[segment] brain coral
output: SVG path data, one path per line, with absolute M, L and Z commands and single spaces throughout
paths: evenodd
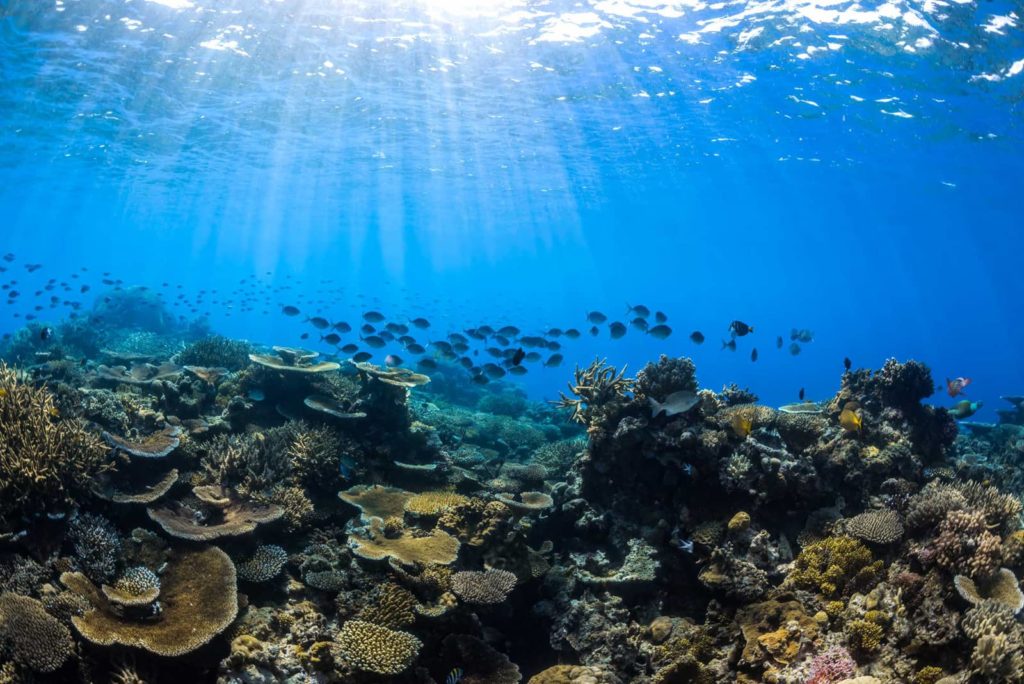
M 474 571 L 465 571 L 453 573 L 451 577 L 452 591 L 465 602 L 484 605 L 502 603 L 517 584 L 517 577 L 511 571 L 490 569 L 482 572 Z
M 890 509 L 880 509 L 859 514 L 847 521 L 847 532 L 853 536 L 876 544 L 887 544 L 897 541 L 902 537 L 904 530 L 898 513 Z
M 96 475 L 110 468 L 106 458 L 107 449 L 97 437 L 87 431 L 78 421 L 60 418 L 52 396 L 47 390 L 21 382 L 15 372 L 0 362 L 0 516 L 29 510 L 38 511 L 73 505 L 90 493 Z
M 417 656 L 423 644 L 414 636 L 406 632 L 393 630 L 362 620 L 349 620 L 342 627 L 337 637 L 337 645 L 342 656 L 353 668 L 384 675 L 393 675 L 401 673 L 409 667 Z
M 0 597 L 0 642 L 9 656 L 16 662 L 37 672 L 46 673 L 53 672 L 60 668 L 72 652 L 74 647 L 70 632 L 61 622 L 47 613 L 40 602 L 32 598 L 4 592 Z
M 93 643 L 106 646 L 117 644 L 139 648 L 161 656 L 174 657 L 188 653 L 204 645 L 221 632 L 234 620 L 238 610 L 235 567 L 228 556 L 217 547 L 183 551 L 170 564 L 163 576 L 161 593 L 163 610 L 154 620 L 135 621 L 116 615 L 108 606 L 94 586 L 82 574 L 66 573 L 60 579 L 68 588 L 85 596 L 95 608 L 82 616 L 74 616 L 71 621 L 84 638 Z

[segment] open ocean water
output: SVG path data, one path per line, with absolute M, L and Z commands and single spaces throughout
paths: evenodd
M 1024 7 L 1019 0 L 582 0 L 0 0 L 0 359 L 0 568 L 0 681 L 274 681 L 522 682 L 559 663 L 593 669 L 552 672 L 539 682 L 840 682 L 820 672 L 829 647 L 836 672 L 898 682 L 1024 681 L 1024 652 L 980 639 L 1020 639 L 1019 617 L 998 634 L 954 627 L 973 605 L 952 582 L 998 583 L 1000 567 L 1024 576 L 1019 509 L 968 481 L 1018 497 L 1024 482 L 1023 319 Z M 229 581 L 232 609 L 193 619 L 211 632 L 195 648 L 154 646 L 181 616 L 181 574 L 197 563 L 215 577 L 257 555 L 277 567 L 270 579 Z M 830 590 L 804 576 L 819 539 L 860 539 L 887 578 Z M 140 567 L 163 580 L 170 599 L 87 607 L 60 574 L 75 571 L 96 587 L 140 576 Z M 516 590 L 478 600 L 426 573 L 512 572 Z M 752 607 L 776 601 L 771 626 L 799 623 L 804 635 L 781 645 L 749 628 Z M 388 543 L 447 536 L 461 546 L 454 556 L 396 558 Z M 848 520 L 880 511 L 899 520 L 901 542 L 876 540 Z M 42 623 L 67 656 L 29 656 L 16 635 Z M 258 532 L 205 530 L 253 514 L 245 506 L 273 508 Z M 367 606 L 417 603 L 415 619 L 382 618 Z M 411 656 L 353 653 L 374 640 L 404 644 Z M 955 625 L 923 648 L 911 634 L 938 619 Z M 933 615 L 892 598 L 897 590 L 934 597 Z M 161 532 L 165 549 L 143 553 L 132 529 Z M 170 482 L 152 501 L 119 502 L 116 495 L 153 487 Z M 987 521 L 946 520 L 968 509 L 986 511 Z M 953 500 L 938 512 L 920 513 L 921 500 Z M 70 433 L 54 443 L 47 430 L 67 422 Z M 812 529 L 829 511 L 840 527 Z M 865 599 L 889 616 L 864 617 Z

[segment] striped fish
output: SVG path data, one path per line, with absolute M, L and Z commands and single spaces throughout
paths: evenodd
M 445 684 L 458 684 L 462 679 L 464 672 L 462 668 L 456 667 L 451 670 L 445 680 Z

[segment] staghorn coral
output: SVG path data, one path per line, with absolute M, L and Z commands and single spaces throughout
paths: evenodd
M 72 622 L 83 638 L 95 644 L 107 646 L 118 644 L 142 649 L 161 656 L 173 657 L 188 653 L 202 646 L 224 630 L 234 620 L 238 610 L 235 567 L 228 556 L 216 546 L 197 551 L 181 551 L 163 574 L 161 592 L 163 611 L 147 620 L 135 620 L 121 616 L 113 611 L 93 584 L 80 574 L 66 573 L 60 579 L 68 588 L 82 595 L 92 603 L 94 609 L 81 616 L 72 617 Z
M 352 458 L 358 451 L 358 445 L 336 429 L 326 425 L 310 426 L 300 421 L 286 450 L 291 466 L 292 473 L 297 482 L 309 488 L 326 492 L 334 489 L 342 480 L 341 469 L 338 462 L 342 458 Z
M 61 418 L 52 394 L 44 388 L 36 388 L 19 380 L 17 372 L 0 362 L 0 520 L 29 511 L 36 513 L 71 507 L 87 499 L 96 476 L 112 468 L 106 459 L 106 449 L 98 438 L 86 430 L 77 420 Z
M 971 656 L 971 666 L 975 675 L 979 676 L 984 681 L 994 684 L 998 682 L 1008 684 L 1022 681 L 1024 677 L 1024 646 L 1018 636 L 1003 634 L 982 636 L 977 642 Z
M 74 651 L 74 645 L 69 630 L 58 620 L 47 613 L 40 602 L 32 598 L 9 593 L 0 594 L 0 647 L 11 659 L 35 672 L 48 673 L 58 670 Z
M 844 630 L 849 644 L 856 652 L 869 653 L 877 651 L 880 647 L 884 632 L 882 626 L 871 620 L 863 619 L 849 621 L 845 626 Z
M 572 397 L 561 393 L 556 405 L 560 408 L 571 410 L 571 420 L 589 426 L 593 426 L 597 418 L 606 410 L 616 404 L 622 402 L 633 389 L 634 381 L 625 377 L 625 368 L 618 372 L 603 359 L 596 359 L 587 369 L 575 368 L 573 381 L 567 386 Z
M 876 544 L 890 544 L 899 540 L 903 535 L 904 530 L 898 513 L 890 509 L 881 509 L 862 513 L 846 521 L 846 532 L 852 536 Z
M 955 483 L 951 486 L 963 496 L 966 502 L 966 508 L 973 510 L 980 510 L 984 515 L 988 525 L 998 529 L 1013 530 L 1019 527 L 1020 522 L 1019 518 L 1022 508 L 1021 501 L 1013 495 L 1000 492 L 996 487 L 986 485 L 973 481 Z
M 350 620 L 345 622 L 338 634 L 336 641 L 339 652 L 344 660 L 354 668 L 383 675 L 396 675 L 408 669 L 414 661 L 422 647 L 422 643 L 414 636 L 404 631 L 392 630 L 385 627 L 361 620 Z
M 883 567 L 883 562 L 873 560 L 870 550 L 859 541 L 848 537 L 837 537 L 833 536 L 808 544 L 795 559 L 791 570 L 785 581 L 786 585 L 818 592 L 827 597 L 847 596 L 854 591 L 861 591 L 872 586 L 879 580 Z
M 505 570 L 490 569 L 482 572 L 476 571 L 464 571 L 456 572 L 451 575 L 451 581 L 452 591 L 465 602 L 480 605 L 489 605 L 503 602 L 511 591 L 515 588 L 517 581 L 516 575 Z
M 245 581 L 256 583 L 266 582 L 278 576 L 281 572 L 288 560 L 288 554 L 282 547 L 275 545 L 260 545 L 249 559 L 237 565 L 238 577 Z
M 210 482 L 217 485 L 234 488 L 245 497 L 267 491 L 289 480 L 292 474 L 292 466 L 288 454 L 288 447 L 297 428 L 286 425 L 271 430 L 240 435 L 221 435 L 209 441 L 201 458 L 201 466 Z
M 934 480 L 930 482 L 909 500 L 905 519 L 908 526 L 912 529 L 923 529 L 939 524 L 947 515 L 951 511 L 964 509 L 967 505 L 967 500 L 959 490 L 949 485 Z

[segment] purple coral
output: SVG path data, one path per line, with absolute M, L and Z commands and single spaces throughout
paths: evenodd
M 856 665 L 846 648 L 839 646 L 834 646 L 818 654 L 812 661 L 806 684 L 834 684 L 855 674 Z

